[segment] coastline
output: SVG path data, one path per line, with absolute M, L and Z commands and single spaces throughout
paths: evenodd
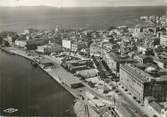
M 109 25 L 119 26 L 122 25 L 128 25 L 129 27 L 133 27 L 136 22 L 135 20 L 140 16 L 151 15 L 163 15 L 165 10 L 165 7 L 161 6 L 152 6 L 146 7 L 148 6 L 142 7 L 138 6 L 130 7 L 93 7 L 95 8 L 89 7 L 82 7 L 84 8 L 79 7 L 71 8 L 72 7 L 66 8 L 60 8 L 58 9 L 54 7 L 37 6 L 37 7 L 33 6 L 25 7 L 5 7 L 5 6 L 1 8 L 3 12 L 1 13 L 0 17 L 3 17 L 3 13 L 7 14 L 11 11 L 13 13 L 8 15 L 11 17 L 6 16 L 7 19 L 15 19 L 11 21 L 6 20 L 2 18 L 2 22 L 0 22 L 1 27 L 0 31 L 8 30 L 9 31 L 15 31 L 21 33 L 22 33 L 23 29 L 26 29 L 32 27 L 39 29 L 54 29 L 58 26 L 59 27 L 71 29 L 69 28 L 75 28 L 79 27 L 89 29 L 91 30 L 104 29 L 108 28 Z M 27 15 L 27 17 L 21 17 L 21 19 L 17 19 L 20 17 L 16 15 L 19 15 L 18 11 L 22 11 L 23 13 Z M 49 13 L 43 13 L 40 15 L 46 17 L 44 18 L 39 18 L 37 13 L 42 10 L 43 10 Z M 89 19 L 91 19 L 87 21 L 83 20 L 79 20 L 80 18 L 78 17 Z M 98 21 L 91 20 L 97 18 L 96 13 L 99 17 L 100 16 Z M 77 22 L 77 26 L 75 23 L 72 22 Z M 118 13 L 122 13 L 119 16 Z M 114 14 L 114 16 L 113 16 L 109 14 Z M 97 10 L 98 11 L 100 12 L 97 14 Z M 79 11 L 77 12 L 72 12 L 74 11 Z M 130 20 L 133 22 L 128 22 Z M 133 12 L 131 11 L 135 11 L 135 13 Z M 66 15 L 66 13 L 68 14 L 70 15 Z M 102 24 L 100 23 L 105 22 Z M 51 19 L 48 18 L 51 17 Z
M 12 49 L 15 49 L 14 51 L 7 47 L 3 48 L 2 46 L 0 49 L 1 51 L 2 49 L 2 51 L 7 53 L 11 55 L 14 55 L 22 57 L 30 61 L 31 62 L 33 62 L 34 61 L 32 57 L 28 56 L 27 55 L 22 53 L 22 54 L 16 51 L 16 50 L 17 49 L 12 47 Z M 57 75 L 57 77 L 51 74 L 52 73 L 44 69 L 38 64 L 38 67 L 44 72 L 48 75 L 53 79 L 56 80 L 57 83 L 59 84 L 66 90 L 75 98 L 77 98 L 77 96 L 73 93 L 72 92 L 67 86 L 63 85 L 61 81 L 58 77 Z M 22 52 L 24 52 L 23 50 Z
M 58 83 L 56 84 L 58 84 L 68 92 L 74 97 L 73 110 L 76 116 L 76 117 L 80 117 L 81 109 L 79 112 L 78 107 L 79 107 L 83 106 L 85 103 L 77 94 L 77 92 L 72 89 L 66 84 L 62 81 L 61 82 L 61 78 L 60 78 L 56 75 L 52 73 L 54 72 L 43 68 L 42 67 L 39 63 L 38 66 L 43 72 L 44 72 L 51 78 L 55 81 Z M 14 47 L 0 47 L 0 51 L 1 50 L 7 53 L 7 54 L 14 55 L 22 57 L 31 62 L 34 62 L 34 60 L 32 56 L 27 56 L 25 52 L 25 51 L 18 49 Z M 90 112 L 91 115 L 93 115 L 93 117 L 99 117 L 99 114 L 89 105 L 88 105 Z M 82 112 L 83 113 L 85 113 L 85 109 L 83 107 Z

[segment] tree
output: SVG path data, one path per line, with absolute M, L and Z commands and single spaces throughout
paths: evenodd
M 10 44 L 6 41 L 4 41 L 4 45 L 8 47 Z
M 110 37 L 112 38 L 110 39 L 109 40 L 110 43 L 115 43 L 115 41 L 112 35 Z
M 108 30 L 110 31 L 114 29 L 116 29 L 116 27 L 114 26 L 110 26 Z
M 3 40 L 1 36 L 0 39 L 0 44 L 2 44 Z
M 16 33 L 13 37 L 12 35 L 12 42 L 16 42 L 14 41 L 19 38 L 19 37 Z
M 90 81 L 89 80 L 88 85 L 93 88 L 95 87 L 95 84 Z
M 37 45 L 35 44 L 26 44 L 27 50 L 33 50 L 37 49 Z
M 157 115 L 153 115 L 153 117 L 159 117 Z
M 154 57 L 154 53 L 152 49 L 150 48 L 148 48 L 146 52 L 146 55 L 150 56 L 148 55 L 153 55 Z

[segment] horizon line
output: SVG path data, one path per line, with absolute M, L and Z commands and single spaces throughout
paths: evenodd
M 99 8 L 102 7 L 100 8 L 105 7 L 167 7 L 167 5 L 124 5 L 110 6 L 59 6 L 45 5 L 33 5 L 29 6 L 27 5 L 13 6 L 2 6 L 4 5 L 0 6 L 0 7 L 4 7 L 8 8 L 6 7 L 13 8 L 28 7 L 45 7 L 60 8 L 90 8 L 90 7 L 95 8 Z

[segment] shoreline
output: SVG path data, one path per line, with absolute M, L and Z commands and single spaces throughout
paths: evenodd
M 62 85 L 61 84 L 61 83 L 50 74 L 38 64 L 37 69 L 38 67 L 41 71 L 42 70 L 43 73 L 49 76 L 50 79 L 57 83 L 56 85 L 58 85 L 64 90 L 70 94 L 68 95 L 71 95 L 73 99 L 72 102 L 73 102 L 71 106 L 73 107 L 73 109 L 71 109 L 72 113 L 74 113 L 75 117 L 77 117 L 77 113 L 75 112 L 74 107 L 75 102 L 76 98 L 68 89 L 69 88 L 67 88 Z M 4 54 L 5 53 L 10 56 L 15 56 L 24 58 L 24 59 L 28 61 L 26 62 L 30 62 L 30 65 L 32 65 L 31 62 L 33 62 L 33 58 L 26 56 L 28 55 L 19 54 L 21 53 L 11 51 L 10 48 L 6 47 L 0 47 L 0 52 L 1 50 Z
M 60 79 L 59 76 L 54 75 L 53 72 L 54 71 L 47 71 L 47 69 L 43 69 L 41 65 L 39 63 L 38 65 L 39 69 L 40 69 L 45 73 L 59 85 L 65 90 L 74 98 L 73 105 L 73 110 L 76 116 L 77 117 L 81 117 L 77 115 L 80 113 L 76 108 L 79 108 L 77 107 L 76 107 L 76 103 L 79 103 L 81 107 L 85 102 L 84 103 L 82 99 L 81 101 L 81 99 L 75 90 L 75 89 L 70 88 L 67 84 L 63 82 L 64 81 Z M 25 51 L 17 49 L 18 48 L 12 47 L 4 47 L 6 48 L 1 47 L 0 50 L 1 50 L 5 52 L 10 55 L 14 55 L 25 58 L 27 60 L 31 62 L 34 62 L 34 60 L 32 56 L 27 56 L 25 52 Z M 99 115 L 96 109 L 95 111 L 89 104 L 88 106 L 92 114 L 93 115 L 97 115 L 93 117 L 99 117 Z M 19 53 L 20 50 L 23 53 Z M 83 112 L 85 111 L 83 108 Z
M 51 75 L 52 74 L 47 71 L 48 70 L 43 69 L 38 63 L 38 66 L 36 66 L 42 70 L 42 71 L 48 75 L 49 75 L 49 77 L 56 81 L 58 84 L 68 92 L 76 99 L 77 96 L 73 93 L 72 94 L 71 90 L 68 89 L 70 88 L 68 88 L 64 85 L 62 83 L 58 77 L 53 77 L 55 76 Z M 0 50 L 1 50 L 6 53 L 10 55 L 14 55 L 25 58 L 27 60 L 31 62 L 34 62 L 33 58 L 26 56 L 28 55 L 21 54 L 16 51 L 14 52 L 7 47 L 8 48 L 4 47 L 6 48 L 1 47 Z

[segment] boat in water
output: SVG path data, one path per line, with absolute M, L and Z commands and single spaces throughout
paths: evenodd
M 31 63 L 34 67 L 38 67 L 38 63 L 34 61 L 31 62 Z

